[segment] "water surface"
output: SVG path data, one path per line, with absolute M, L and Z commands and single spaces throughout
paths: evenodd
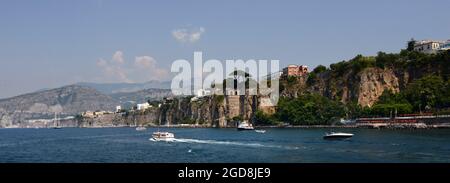
M 143 132 L 137 131 L 133 128 L 99 128 L 95 129 L 83 128 L 65 128 L 60 130 L 52 129 L 0 129 L 0 162 L 133 162 L 145 163 L 158 162 L 275 162 L 299 163 L 306 162 L 414 162 L 450 162 L 450 129 L 422 130 L 389 130 L 353 129 L 270 129 L 264 134 L 248 131 L 239 132 L 234 129 L 175 128 L 166 130 L 175 133 L 177 140 L 171 143 L 149 141 L 152 132 L 158 130 L 151 128 Z M 333 141 L 323 140 L 323 134 L 330 131 L 338 131 L 354 133 L 354 137 L 350 139 L 341 141 Z

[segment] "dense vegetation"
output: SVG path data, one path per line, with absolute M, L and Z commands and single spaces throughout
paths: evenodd
M 390 91 L 385 91 L 378 101 L 373 107 L 383 111 L 377 112 L 380 114 L 386 114 L 388 108 L 397 109 L 399 113 L 406 113 L 427 111 L 430 112 L 439 112 L 440 110 L 444 110 L 450 107 L 450 80 L 445 81 L 442 77 L 434 75 L 429 75 L 415 81 L 409 84 L 407 88 L 400 92 L 395 94 Z M 373 114 L 377 114 L 376 110 Z
M 271 125 L 276 124 L 281 121 L 289 122 L 294 125 L 328 125 L 333 123 L 337 121 L 345 115 L 345 108 L 342 103 L 330 100 L 328 98 L 315 94 L 307 94 L 294 99 L 285 98 L 281 98 L 278 104 L 278 109 L 276 114 L 272 115 L 267 115 L 260 111 L 256 112 L 255 119 L 256 123 L 262 125 Z
M 334 76 L 338 77 L 350 71 L 355 74 L 361 71 L 366 68 L 371 67 L 378 67 L 383 69 L 388 68 L 407 70 L 427 71 L 432 72 L 431 74 L 436 74 L 442 76 L 444 80 L 448 80 L 450 75 L 450 51 L 442 52 L 435 54 L 426 54 L 418 52 L 412 51 L 403 50 L 399 53 L 390 53 L 378 52 L 377 56 L 366 56 L 358 55 L 352 59 L 348 61 L 343 61 L 333 64 L 331 64 L 329 68 L 327 68 L 321 65 L 315 68 L 311 74 L 316 75 L 327 71 Z
M 272 115 L 266 115 L 261 112 L 257 112 L 255 116 L 259 124 L 274 124 L 278 121 L 283 121 L 288 122 L 294 125 L 309 125 L 330 124 L 335 122 L 342 118 L 353 118 L 375 116 L 382 116 L 387 117 L 395 115 L 425 112 L 440 113 L 450 113 L 450 52 L 443 52 L 436 54 L 425 54 L 413 51 L 403 50 L 399 53 L 388 53 L 380 52 L 375 56 L 367 57 L 359 55 L 348 61 L 331 64 L 329 68 L 319 65 L 308 75 L 307 86 L 313 86 L 321 74 L 328 74 L 335 78 L 343 78 L 344 75 L 349 73 L 355 75 L 366 68 L 375 67 L 383 69 L 391 69 L 395 72 L 409 72 L 412 79 L 404 88 L 400 88 L 400 93 L 394 93 L 391 91 L 385 91 L 376 103 L 371 107 L 360 107 L 355 100 L 346 104 L 315 94 L 308 93 L 296 98 L 281 98 L 279 102 L 276 114 Z M 295 80 L 292 78 L 288 78 L 288 83 Z

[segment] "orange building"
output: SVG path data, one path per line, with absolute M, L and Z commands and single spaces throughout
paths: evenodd
M 287 77 L 290 76 L 303 76 L 307 74 L 308 72 L 308 67 L 303 65 L 289 65 L 289 66 L 283 69 L 283 76 Z

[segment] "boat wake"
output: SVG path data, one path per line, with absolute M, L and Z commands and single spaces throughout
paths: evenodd
M 221 145 L 241 146 L 251 147 L 260 148 L 278 148 L 283 149 L 294 150 L 301 149 L 298 147 L 287 146 L 275 145 L 268 144 L 254 143 L 245 143 L 241 142 L 225 141 L 210 140 L 190 139 L 179 139 L 177 138 L 173 140 L 173 142 L 188 143 L 206 144 Z

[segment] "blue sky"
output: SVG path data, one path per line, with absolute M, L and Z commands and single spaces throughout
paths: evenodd
M 12 96 L 45 88 L 57 87 L 82 81 L 93 82 L 141 82 L 154 79 L 159 80 L 170 80 L 172 76 L 168 72 L 173 61 L 177 59 L 193 60 L 193 51 L 202 51 L 205 59 L 279 59 L 282 66 L 292 63 L 314 67 L 320 64 L 326 65 L 351 58 L 358 54 L 375 55 L 377 51 L 397 52 L 405 46 L 407 40 L 413 37 L 417 39 L 450 39 L 449 7 L 450 1 L 446 0 L 417 1 L 413 0 L 388 0 L 366 1 L 359 0 L 263 1 L 250 1 L 229 0 L 225 1 L 187 0 L 142 1 L 136 0 L 41 0 L 37 1 L 21 0 L 1 0 L 0 5 L 0 98 Z

